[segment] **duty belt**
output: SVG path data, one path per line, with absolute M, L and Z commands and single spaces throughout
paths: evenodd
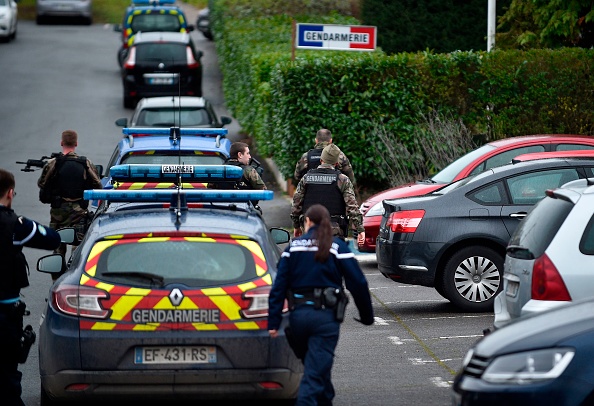
M 336 307 L 339 297 L 340 289 L 332 287 L 327 287 L 325 288 L 312 288 L 310 289 L 290 291 L 288 296 L 289 306 L 293 308 L 298 305 L 312 305 L 315 309 L 328 308 L 332 309 Z

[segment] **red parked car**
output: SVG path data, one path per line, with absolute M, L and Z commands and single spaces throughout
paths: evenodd
M 561 134 L 540 134 L 508 138 L 487 143 L 456 160 L 436 174 L 429 178 L 417 182 L 395 187 L 371 196 L 361 205 L 360 209 L 363 214 L 363 223 L 365 230 L 365 243 L 357 248 L 362 252 L 375 252 L 376 244 L 382 212 L 382 200 L 391 199 L 427 194 L 445 185 L 471 175 L 475 175 L 491 168 L 511 163 L 512 159 L 519 155 L 524 154 L 554 151 L 587 150 L 594 150 L 594 136 Z

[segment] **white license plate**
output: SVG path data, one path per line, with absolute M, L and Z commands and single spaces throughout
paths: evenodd
M 216 348 L 212 346 L 175 346 L 171 347 L 137 347 L 135 350 L 135 364 L 168 364 L 191 363 L 216 363 L 217 359 Z
M 166 78 L 161 77 L 158 77 L 154 78 L 150 78 L 148 79 L 148 83 L 152 85 L 171 85 L 174 83 L 174 79 L 171 77 L 164 77 Z
M 517 282 L 512 281 L 508 280 L 507 282 L 506 293 L 507 296 L 514 297 L 517 295 L 519 288 L 519 283 Z
M 161 172 L 165 174 L 166 173 L 170 174 L 172 173 L 176 174 L 177 173 L 193 173 L 194 168 L 193 165 L 162 165 L 161 170 Z

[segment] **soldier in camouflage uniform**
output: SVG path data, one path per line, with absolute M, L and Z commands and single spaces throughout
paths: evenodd
M 297 163 L 294 174 L 293 179 L 294 184 L 297 185 L 303 176 L 308 171 L 309 167 L 314 169 L 318 167 L 320 163 L 320 156 L 323 149 L 327 146 L 332 143 L 332 133 L 327 129 L 322 129 L 317 132 L 315 140 L 315 144 L 314 148 L 304 153 Z M 355 184 L 355 178 L 352 166 L 349 160 L 341 150 L 336 168 L 348 177 L 353 185 Z
M 50 228 L 57 229 L 67 227 L 74 227 L 77 233 L 77 240 L 81 241 L 86 231 L 88 201 L 83 199 L 83 193 L 85 189 L 102 189 L 101 181 L 95 167 L 90 160 L 85 157 L 80 156 L 75 152 L 78 136 L 74 130 L 67 130 L 62 133 L 61 144 L 62 152 L 59 156 L 48 161 L 44 167 L 37 184 L 41 190 L 51 190 L 52 199 L 50 213 Z M 54 251 L 65 257 L 66 253 L 66 244 L 62 244 Z
M 236 142 L 231 145 L 230 152 L 230 159 L 227 160 L 226 165 L 233 165 L 241 167 L 243 171 L 243 176 L 237 184 L 237 189 L 258 190 L 267 190 L 266 185 L 254 167 L 250 165 L 251 157 L 248 144 L 241 142 Z
M 327 208 L 331 215 L 334 234 L 343 238 L 347 237 L 349 222 L 354 236 L 357 235 L 358 242 L 362 244 L 365 237 L 362 216 L 356 199 L 353 185 L 348 177 L 336 169 L 341 151 L 335 144 L 330 144 L 323 149 L 321 156 L 321 164 L 315 169 L 309 170 L 300 181 L 293 196 L 291 215 L 294 228 L 294 236 L 298 237 L 302 234 L 303 214 L 314 204 L 321 204 Z

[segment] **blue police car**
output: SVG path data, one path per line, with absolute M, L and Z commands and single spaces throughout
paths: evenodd
M 170 164 L 193 165 L 222 165 L 229 157 L 231 142 L 226 138 L 227 128 L 166 128 L 136 127 L 122 129 L 124 136 L 117 145 L 109 161 L 105 175 L 102 179 L 103 187 L 112 187 L 110 170 L 112 166 L 123 164 L 154 164 L 163 165 Z M 117 188 L 151 189 L 157 187 L 163 188 L 171 186 L 171 182 L 159 182 L 145 181 L 143 182 L 120 182 Z M 205 187 L 206 183 L 193 182 L 194 187 Z
M 194 30 L 194 26 L 188 23 L 185 14 L 181 8 L 175 4 L 175 0 L 133 0 L 124 13 L 122 24 L 118 25 L 114 25 L 114 30 L 121 33 L 121 44 L 118 54 L 118 62 L 121 67 L 127 53 L 128 48 L 132 44 L 134 35 L 138 32 L 175 32 L 188 33 Z
M 269 229 L 250 200 L 272 200 L 273 191 L 225 190 L 196 190 L 179 188 L 180 183 L 235 181 L 243 174 L 239 167 L 219 165 L 163 165 L 119 165 L 109 169 L 115 181 L 144 182 L 148 180 L 176 183 L 176 188 L 161 190 L 85 190 L 85 199 L 102 201 L 92 224 L 64 270 L 61 255 L 49 255 L 40 259 L 36 268 L 42 272 L 66 272 L 52 285 L 39 333 L 39 366 L 41 381 L 41 404 L 45 406 L 62 401 L 80 402 L 90 400 L 124 401 L 202 399 L 275 399 L 282 403 L 296 398 L 303 367 L 290 348 L 286 339 L 270 339 L 267 329 L 268 296 L 275 277 L 280 251 L 277 244 L 289 242 L 289 233 L 282 229 Z M 281 329 L 283 335 L 286 318 Z

